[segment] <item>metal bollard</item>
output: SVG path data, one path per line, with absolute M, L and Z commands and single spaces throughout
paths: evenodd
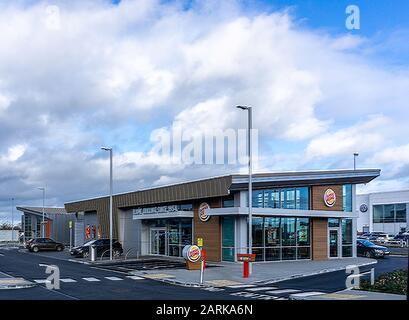
M 96 261 L 97 255 L 97 250 L 96 246 L 92 245 L 91 245 L 90 249 L 91 253 L 90 251 L 90 257 L 91 261 L 94 261 L 92 262 Z
M 201 260 L 200 275 L 200 285 L 203 285 L 204 275 L 204 259 Z

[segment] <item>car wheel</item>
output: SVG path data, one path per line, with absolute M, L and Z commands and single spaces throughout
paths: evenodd
M 89 252 L 83 252 L 82 257 L 84 258 L 88 258 L 89 254 Z
M 32 250 L 35 254 L 36 253 L 39 251 L 39 248 L 37 247 L 33 247 Z
M 59 252 L 63 250 L 64 249 L 60 246 L 57 246 L 56 250 Z
M 367 251 L 365 254 L 365 255 L 367 258 L 371 258 L 372 256 L 373 255 L 369 252 L 371 251 Z
M 120 250 L 114 250 L 113 253 L 114 258 L 118 258 L 121 254 Z

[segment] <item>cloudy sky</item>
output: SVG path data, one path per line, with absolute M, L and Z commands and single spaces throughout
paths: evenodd
M 238 104 L 253 105 L 254 126 L 259 132 L 259 160 L 255 169 L 261 171 L 352 168 L 354 152 L 359 152 L 358 167 L 382 168 L 382 177 L 368 185 L 360 187 L 359 192 L 409 189 L 409 46 L 407 41 L 409 34 L 408 1 L 353 1 L 360 9 L 361 29 L 350 31 L 345 26 L 347 1 L 280 0 L 262 1 L 168 1 L 141 0 L 135 1 L 0 1 L 0 221 L 10 219 L 12 197 L 18 205 L 42 205 L 42 194 L 38 187 L 46 185 L 48 206 L 62 206 L 64 202 L 106 194 L 108 190 L 108 154 L 99 148 L 105 144 L 114 148 L 114 192 L 120 192 L 190 179 L 242 171 L 240 165 L 203 165 L 171 164 L 156 151 L 154 137 L 177 126 L 194 134 L 205 129 L 246 128 L 245 115 L 233 107 Z

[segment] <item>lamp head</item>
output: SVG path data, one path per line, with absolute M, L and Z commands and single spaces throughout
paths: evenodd
M 237 106 L 235 107 L 243 110 L 247 110 L 250 108 L 246 106 Z
M 106 151 L 110 151 L 113 149 L 109 147 L 101 147 L 101 149 Z

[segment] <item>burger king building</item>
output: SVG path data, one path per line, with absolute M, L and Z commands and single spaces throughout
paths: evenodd
M 208 261 L 221 262 L 236 262 L 238 253 L 247 253 L 248 233 L 248 175 L 233 174 L 113 195 L 114 237 L 122 243 L 125 252 L 129 251 L 140 256 L 158 256 L 181 257 L 184 245 L 202 243 Z M 357 213 L 354 209 L 356 205 L 356 185 L 368 183 L 380 175 L 380 169 L 361 169 L 359 170 L 337 170 L 267 173 L 253 174 L 252 213 L 252 251 L 256 256 L 256 261 L 309 260 L 321 260 L 352 257 L 356 257 L 356 247 Z M 109 237 L 109 196 L 65 203 L 66 212 L 76 213 L 74 244 L 81 244 L 84 240 L 84 232 L 89 220 L 98 226 L 98 237 Z

